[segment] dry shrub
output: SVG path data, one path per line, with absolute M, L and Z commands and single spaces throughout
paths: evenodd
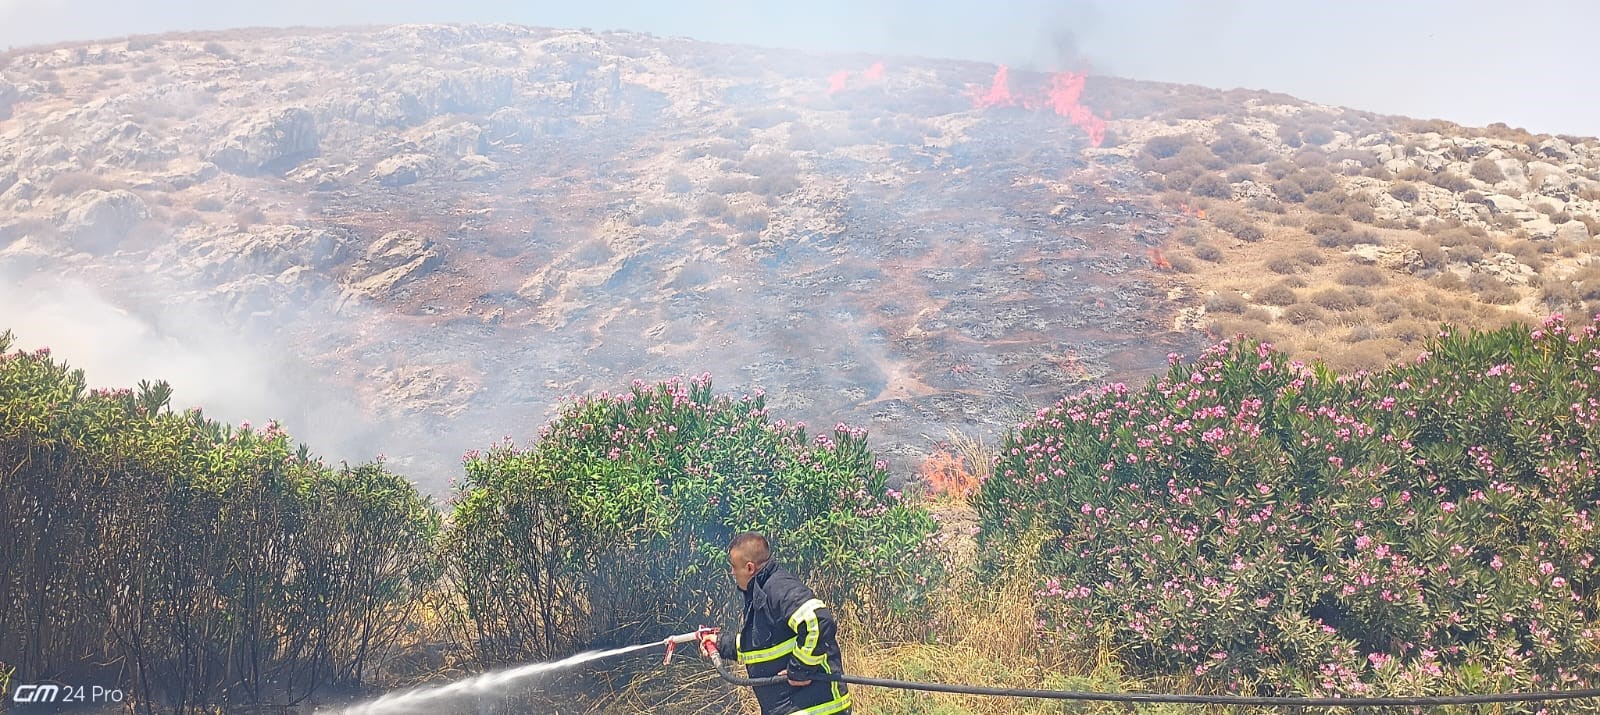
M 1320 124 L 1314 124 L 1306 127 L 1301 130 L 1301 139 L 1307 144 L 1318 146 L 1322 146 L 1328 144 L 1333 140 L 1335 135 L 1333 130 L 1329 126 Z
M 1218 139 L 1212 142 L 1208 148 L 1216 156 L 1232 165 L 1261 164 L 1271 159 L 1272 154 L 1258 141 L 1231 125 L 1225 125 L 1218 129 Z
M 1421 342 L 1432 336 L 1434 329 L 1427 324 L 1417 320 L 1408 318 L 1391 323 L 1386 329 L 1387 337 L 1407 343 L 1416 343 Z
M 1298 296 L 1295 290 L 1286 284 L 1279 283 L 1259 291 L 1255 296 L 1258 302 L 1266 305 L 1279 306 L 1289 306 L 1298 302 Z
M 1319 306 L 1308 303 L 1298 303 L 1285 308 L 1282 315 L 1283 319 L 1295 325 L 1304 325 L 1316 321 L 1322 321 L 1327 313 Z
M 1389 365 L 1389 358 L 1382 341 L 1376 340 L 1369 340 L 1349 345 L 1326 358 L 1327 364 L 1342 373 L 1348 374 L 1363 371 L 1378 371 Z
M 1547 248 L 1554 250 L 1547 244 L 1551 242 L 1537 242 L 1525 239 L 1513 242 L 1506 248 L 1506 252 L 1510 253 L 1521 262 L 1537 271 L 1542 271 L 1545 267 L 1544 254 Z
M 665 186 L 666 190 L 672 193 L 680 194 L 689 192 L 693 188 L 693 184 L 689 177 L 681 173 L 676 172 L 666 177 L 665 182 Z
M 1207 313 L 1243 314 L 1248 306 L 1247 301 L 1237 291 L 1228 291 L 1208 297 L 1205 306 Z
M 1169 263 L 1175 271 L 1186 274 L 1193 274 L 1196 270 L 1196 266 L 1192 260 L 1186 257 L 1173 255 L 1167 257 Z
M 725 215 L 730 210 L 730 203 L 721 195 L 712 194 L 706 196 L 699 201 L 697 205 L 697 211 L 700 215 L 713 218 Z
M 1264 324 L 1269 324 L 1273 322 L 1274 318 L 1271 312 L 1259 307 L 1251 307 L 1244 312 L 1241 317 L 1247 320 L 1258 322 Z
M 1485 254 L 1484 250 L 1476 244 L 1467 244 L 1451 249 L 1449 253 L 1451 260 L 1468 263 L 1475 263 L 1482 260 Z
M 1438 321 L 1443 315 L 1438 301 L 1429 298 L 1409 298 L 1406 303 L 1407 311 L 1413 316 L 1426 321 Z
M 714 178 L 707 184 L 707 190 L 713 193 L 725 195 L 748 192 L 753 190 L 754 181 L 751 177 L 722 175 Z
M 1479 299 L 1492 305 L 1507 305 L 1515 303 L 1521 299 L 1521 294 L 1514 288 L 1498 281 L 1492 280 L 1473 289 Z
M 1276 214 L 1280 215 L 1286 213 L 1286 208 L 1281 201 L 1276 200 L 1266 196 L 1259 196 L 1249 200 L 1245 205 L 1250 209 L 1267 213 Z
M 1433 228 L 1438 224 L 1429 224 L 1423 233 L 1429 233 L 1434 236 L 1434 240 L 1440 245 L 1447 248 L 1451 248 L 1463 245 L 1474 244 L 1477 238 L 1461 227 L 1449 228 Z
M 1271 188 L 1278 199 L 1293 203 L 1300 203 L 1306 200 L 1306 191 L 1294 178 L 1284 178 L 1273 183 Z
M 1365 324 L 1358 324 L 1350 328 L 1344 337 L 1344 341 L 1350 343 L 1357 343 L 1379 338 L 1380 334 L 1376 327 Z
M 1397 176 L 1398 179 L 1409 182 L 1427 182 L 1431 179 L 1432 175 L 1422 168 L 1415 166 L 1404 168 Z
M 1326 257 L 1323 252 L 1310 248 L 1305 248 L 1296 252 L 1295 257 L 1303 263 L 1313 266 L 1320 266 L 1326 261 Z
M 650 203 L 641 209 L 634 219 L 635 225 L 658 226 L 666 222 L 681 220 L 686 216 L 683 209 L 675 204 L 663 203 Z
M 1188 192 L 1198 197 L 1222 199 L 1226 200 L 1232 198 L 1232 187 L 1226 179 L 1215 174 L 1207 173 L 1196 177 L 1188 186 Z
M 1326 288 L 1313 293 L 1309 299 L 1313 304 L 1325 309 L 1335 311 L 1345 311 L 1352 310 L 1358 307 L 1358 302 L 1348 291 L 1337 288 Z
M 1470 171 L 1472 177 L 1489 184 L 1495 184 L 1507 178 L 1497 163 L 1487 158 L 1482 158 L 1472 163 Z
M 1298 167 L 1291 163 L 1283 160 L 1278 160 L 1270 163 L 1265 166 L 1265 170 L 1270 177 L 1275 180 L 1281 180 L 1298 171 Z
M 1417 251 L 1425 269 L 1436 269 L 1441 268 L 1447 263 L 1447 257 L 1444 250 L 1436 240 L 1428 239 L 1418 239 L 1411 244 L 1411 248 Z
M 770 219 L 769 213 L 765 209 L 759 208 L 735 211 L 730 218 L 730 222 L 735 226 L 745 231 L 760 231 L 766 228 Z
M 1241 240 L 1252 242 L 1261 241 L 1266 234 L 1243 212 L 1229 206 L 1219 206 L 1212 211 L 1211 218 L 1212 224 Z
M 1338 179 L 1329 171 L 1319 168 L 1313 168 L 1300 171 L 1292 177 L 1308 194 L 1335 190 L 1339 185 Z
M 1142 150 L 1143 154 L 1157 160 L 1175 157 L 1187 147 L 1199 145 L 1195 135 L 1189 134 L 1182 135 L 1170 135 L 1154 137 L 1148 140 Z
M 1381 269 L 1366 265 L 1355 265 L 1342 270 L 1337 276 L 1337 280 L 1340 284 L 1348 286 L 1370 286 L 1381 285 L 1386 281 L 1386 277 Z
M 1465 282 L 1455 273 L 1451 271 L 1444 271 L 1429 281 L 1434 287 L 1447 292 L 1455 292 L 1465 289 Z
M 1174 232 L 1173 236 L 1173 240 L 1180 244 L 1188 246 L 1197 246 L 1204 237 L 1204 232 L 1194 227 L 1183 227 Z
M 1340 232 L 1318 234 L 1315 239 L 1318 246 L 1329 248 L 1347 247 L 1365 243 L 1370 244 L 1379 243 L 1376 234 L 1369 230 L 1349 230 Z
M 1390 323 L 1398 319 L 1406 314 L 1404 307 L 1392 299 L 1387 299 L 1376 304 L 1373 309 L 1374 316 L 1382 323 Z
M 1219 263 L 1223 260 L 1223 254 L 1220 248 L 1209 242 L 1202 242 L 1196 244 L 1192 250 L 1196 258 L 1210 262 Z
M 1299 128 L 1293 124 L 1285 123 L 1277 126 L 1275 132 L 1278 139 L 1291 148 L 1298 148 L 1302 146 L 1303 142 L 1301 137 Z
M 1280 253 L 1269 258 L 1266 262 L 1266 267 L 1273 272 L 1284 275 L 1293 275 L 1298 273 L 1306 266 L 1292 255 L 1287 253 Z
M 1471 181 L 1447 170 L 1443 170 L 1429 178 L 1429 183 L 1452 192 L 1463 192 L 1473 188 Z
M 1319 215 L 1311 218 L 1306 223 L 1305 230 L 1315 236 L 1352 231 L 1353 223 L 1347 218 L 1340 216 Z
M 1365 198 L 1352 197 L 1345 202 L 1345 214 L 1355 221 L 1371 224 L 1376 222 L 1377 218 L 1375 209 Z
M 85 171 L 70 171 L 58 175 L 52 179 L 49 186 L 48 193 L 57 196 L 71 196 L 94 190 L 108 191 L 118 188 L 116 184 L 104 178 Z

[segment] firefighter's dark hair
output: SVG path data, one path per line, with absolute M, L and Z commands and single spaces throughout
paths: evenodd
M 754 532 L 742 532 L 734 536 L 730 542 L 729 547 L 729 552 L 738 551 L 744 552 L 750 560 L 759 566 L 765 564 L 771 557 L 771 550 L 770 543 L 764 535 Z

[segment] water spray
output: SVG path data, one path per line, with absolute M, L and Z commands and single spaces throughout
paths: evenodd
M 422 712 L 439 713 L 442 706 L 453 701 L 474 701 L 480 697 L 504 695 L 524 681 L 578 665 L 662 646 L 666 648 L 663 664 L 670 664 L 677 646 L 697 642 L 720 631 L 716 628 L 703 626 L 694 631 L 669 637 L 665 640 L 600 651 L 588 651 L 559 660 L 518 666 L 482 674 L 440 685 L 419 687 L 402 692 L 386 694 L 375 699 L 338 710 L 339 715 L 399 715 Z

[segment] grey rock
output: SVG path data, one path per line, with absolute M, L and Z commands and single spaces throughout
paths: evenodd
M 1541 215 L 1522 223 L 1522 228 L 1528 232 L 1530 238 L 1537 240 L 1547 240 L 1555 237 L 1557 233 L 1557 226 L 1547 217 Z
M 1572 220 L 1560 225 L 1556 229 L 1554 236 L 1556 239 L 1569 241 L 1580 242 L 1589 240 L 1591 237 L 1589 229 L 1587 225 L 1580 221 Z
M 303 108 L 294 107 L 271 111 L 242 122 L 210 153 L 209 161 L 226 171 L 248 175 L 269 172 L 280 172 L 320 153 L 320 138 L 314 117 L 311 112 Z
M 456 169 L 456 179 L 470 181 L 479 181 L 491 179 L 499 175 L 499 166 L 494 161 L 482 156 L 474 155 L 463 158 Z
M 1536 153 L 1542 156 L 1569 161 L 1575 158 L 1575 153 L 1571 144 L 1559 138 L 1551 138 L 1543 141 L 1539 144 Z
M 425 154 L 404 154 L 386 159 L 378 163 L 370 176 L 384 186 L 395 187 L 410 185 L 425 177 L 433 175 L 437 162 L 433 157 Z
M 20 92 L 16 86 L 2 80 L 0 80 L 0 121 L 11 118 L 15 104 L 20 101 Z
M 356 292 L 372 296 L 383 295 L 403 284 L 425 275 L 441 264 L 444 258 L 432 240 L 408 230 L 400 230 L 385 234 L 369 246 L 364 258 L 353 267 L 344 283 Z
M 350 252 L 351 238 L 343 231 L 310 228 L 294 225 L 264 225 L 240 232 L 223 234 L 208 242 L 206 259 L 212 263 L 213 273 L 225 277 L 257 274 L 275 276 L 298 267 L 324 270 L 347 258 Z
M 133 193 L 123 190 L 110 191 L 90 190 L 80 195 L 76 203 L 59 218 L 58 223 L 64 237 L 74 249 L 92 253 L 102 252 L 120 243 L 137 224 L 150 216 L 144 201 Z

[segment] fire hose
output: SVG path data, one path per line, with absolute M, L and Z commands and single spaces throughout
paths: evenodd
M 995 687 L 909 681 L 842 674 L 824 674 L 813 677 L 821 681 L 836 681 L 852 685 L 970 695 L 1125 703 L 1169 703 L 1274 707 L 1429 707 L 1434 706 L 1537 702 L 1600 698 L 1600 688 L 1484 694 L 1434 696 L 1388 696 L 1308 697 L 1211 695 L 1164 693 L 1127 693 Z M 723 680 L 736 686 L 759 687 L 787 683 L 787 677 L 783 675 L 764 678 L 743 677 L 733 673 L 714 647 L 704 647 L 705 636 L 717 634 L 718 629 L 703 626 L 696 631 L 668 638 L 664 643 L 668 651 L 664 663 L 670 663 L 675 645 L 701 641 L 703 654 L 709 658 Z

